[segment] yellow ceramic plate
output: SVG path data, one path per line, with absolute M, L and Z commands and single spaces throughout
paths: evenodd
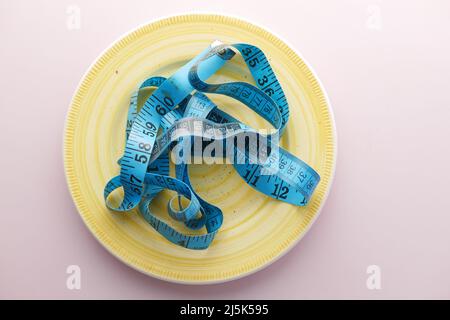
M 127 264 L 151 276 L 170 281 L 196 284 L 222 282 L 247 275 L 268 265 L 292 248 L 305 233 L 318 215 L 329 190 L 334 171 L 336 152 L 336 139 L 332 114 L 327 98 L 317 79 L 302 58 L 277 37 L 262 28 L 235 18 L 216 15 L 195 14 L 171 17 L 143 26 L 120 39 L 101 55 L 85 75 L 73 99 L 66 123 L 64 147 L 64 159 L 66 175 L 71 194 L 82 218 L 93 234 L 110 252 Z M 321 175 L 321 181 L 307 207 L 289 205 L 260 194 L 250 187 L 238 176 L 230 165 L 190 166 L 192 184 L 200 195 L 224 211 L 224 224 L 209 249 L 202 251 L 193 251 L 173 245 L 152 229 L 136 211 L 126 214 L 113 214 L 105 208 L 103 197 L 103 188 L 108 180 L 120 172 L 116 162 L 123 152 L 125 122 L 130 95 L 140 82 L 152 75 L 168 76 L 216 39 L 226 43 L 250 43 L 262 49 L 268 57 L 288 98 L 291 114 L 287 129 L 282 138 L 282 146 L 311 165 Z M 238 102 L 216 95 L 211 98 L 226 111 L 255 128 L 270 128 L 264 120 Z M 216 75 L 209 82 L 246 81 L 251 79 L 241 58 L 237 57 Z M 166 217 L 165 208 L 171 194 L 164 192 L 152 208 L 160 215 Z

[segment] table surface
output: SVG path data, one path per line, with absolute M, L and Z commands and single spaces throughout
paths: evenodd
M 0 229 L 0 298 L 76 298 L 215 299 L 274 298 L 298 299 L 327 298 L 450 298 L 450 219 L 448 190 L 450 154 L 449 134 L 450 100 L 449 90 L 450 70 L 450 3 L 446 1 L 276 1 L 277 7 L 267 1 L 166 1 L 34 1 L 0 0 L 0 33 L 2 41 L 0 53 L 0 127 L 1 167 L 2 171 Z M 319 76 L 329 94 L 335 115 L 338 135 L 337 169 L 332 190 L 320 216 L 310 231 L 291 252 L 264 270 L 242 279 L 218 285 L 192 286 L 168 283 L 148 277 L 126 266 L 111 255 L 94 239 L 78 215 L 66 186 L 62 158 L 62 140 L 65 116 L 74 90 L 89 65 L 113 41 L 135 27 L 159 17 L 198 10 L 240 16 L 264 26 L 285 39 L 303 55 Z M 66 285 L 68 265 L 78 265 L 81 269 L 81 290 L 69 290 Z M 372 291 L 367 285 L 367 267 L 377 265 L 381 273 L 381 289 Z M 70 23 L 76 9 L 80 10 L 79 29 Z

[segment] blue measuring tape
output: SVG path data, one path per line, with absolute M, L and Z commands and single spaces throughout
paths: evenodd
M 273 198 L 299 206 L 306 205 L 320 180 L 318 173 L 300 159 L 278 146 L 278 141 L 288 121 L 289 113 L 288 103 L 281 86 L 264 53 L 257 47 L 247 44 L 227 45 L 215 42 L 170 77 L 152 77 L 144 81 L 136 92 L 132 94 L 127 118 L 125 151 L 119 160 L 120 174 L 106 184 L 104 194 L 106 205 L 111 211 L 126 212 L 138 207 L 143 216 L 152 227 L 172 243 L 191 249 L 207 249 L 223 223 L 223 214 L 221 209 L 207 202 L 196 193 L 189 179 L 187 158 L 191 156 L 197 138 L 203 139 L 201 145 L 202 153 L 209 147 L 204 141 L 220 141 L 227 152 L 211 152 L 214 157 L 228 157 L 236 171 L 249 186 Z M 206 94 L 220 94 L 238 100 L 268 121 L 274 128 L 272 133 L 262 134 L 224 112 L 209 99 Z M 209 84 L 204 82 L 237 54 L 242 56 L 257 86 L 242 82 L 234 82 L 218 84 Z M 206 233 L 199 235 L 187 235 L 180 232 L 153 214 L 148 207 L 160 191 L 168 189 L 178 193 L 168 203 L 167 207 L 170 217 L 183 223 L 192 230 L 206 228 Z M 112 206 L 108 200 L 109 195 L 115 190 L 122 187 L 125 193 L 119 207 Z M 169 175 L 170 153 L 178 149 L 180 156 L 175 164 L 175 178 Z M 139 111 L 137 103 L 145 88 L 156 88 Z M 257 139 L 242 146 L 236 145 L 236 138 L 253 136 Z M 183 207 L 181 197 L 188 199 L 189 203 Z M 266 155 L 261 162 L 260 154 Z M 231 136 L 233 143 L 228 143 Z

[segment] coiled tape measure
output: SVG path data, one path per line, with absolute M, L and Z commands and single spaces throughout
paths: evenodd
M 167 79 L 162 77 L 152 77 L 144 81 L 136 92 L 132 94 L 126 126 L 126 143 L 123 157 L 119 159 L 120 175 L 113 178 L 106 184 L 104 194 L 106 205 L 111 211 L 126 212 L 138 207 L 143 216 L 152 227 L 172 243 L 191 249 L 206 249 L 210 245 L 222 224 L 223 216 L 221 209 L 207 202 L 196 193 L 190 182 L 187 162 L 183 161 L 175 164 L 175 178 L 169 175 L 169 151 L 178 145 L 183 144 L 192 147 L 194 137 L 201 137 L 212 140 L 219 140 L 227 137 L 253 133 L 260 136 L 255 130 L 224 112 L 211 101 L 205 94 L 221 94 L 238 100 L 268 121 L 275 129 L 274 133 L 266 135 L 267 142 L 255 148 L 240 148 L 232 143 L 232 165 L 245 182 L 255 189 L 273 198 L 299 206 L 303 206 L 307 204 L 320 179 L 319 175 L 307 164 L 280 147 L 275 148 L 288 120 L 289 114 L 288 103 L 281 86 L 264 53 L 257 47 L 247 44 L 226 45 L 216 41 Z M 217 72 L 226 62 L 234 57 L 237 52 L 241 55 L 250 71 L 256 86 L 243 82 L 234 82 L 219 84 L 209 84 L 204 81 Z M 175 220 L 183 222 L 189 229 L 196 230 L 205 227 L 207 233 L 199 235 L 187 235 L 178 231 L 154 215 L 148 207 L 162 189 L 174 190 L 178 194 L 169 201 L 167 206 L 169 215 Z M 109 195 L 116 189 L 123 187 L 124 195 L 119 207 L 112 206 L 108 200 Z M 137 101 L 144 89 L 151 87 L 157 88 L 138 111 Z M 266 160 L 262 162 L 249 161 L 262 149 L 268 150 Z M 190 202 L 183 208 L 180 197 L 186 197 Z M 178 207 L 174 205 L 174 200 L 178 200 Z

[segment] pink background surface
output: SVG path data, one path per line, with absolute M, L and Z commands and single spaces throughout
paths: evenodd
M 0 147 L 1 153 L 0 276 L 0 298 L 194 298 L 450 298 L 450 212 L 449 208 L 450 118 L 450 3 L 446 1 L 276 1 L 277 7 L 264 0 L 256 10 L 257 1 L 155 1 L 34 1 L 0 0 Z M 127 267 L 111 255 L 94 239 L 78 215 L 67 189 L 62 164 L 62 141 L 64 121 L 75 88 L 89 65 L 113 41 L 133 28 L 160 16 L 190 11 L 195 9 L 238 15 L 264 26 L 284 38 L 304 56 L 320 77 L 331 99 L 336 119 L 339 145 L 336 176 L 331 193 L 319 219 L 302 241 L 287 255 L 266 269 L 243 279 L 223 284 L 198 287 L 166 283 L 146 276 Z M 71 291 L 66 288 L 66 267 L 72 264 L 80 265 L 82 272 L 82 289 Z M 366 268 L 373 263 L 381 268 L 381 290 L 368 290 Z M 81 8 L 81 29 L 68 30 L 66 9 L 71 3 Z

